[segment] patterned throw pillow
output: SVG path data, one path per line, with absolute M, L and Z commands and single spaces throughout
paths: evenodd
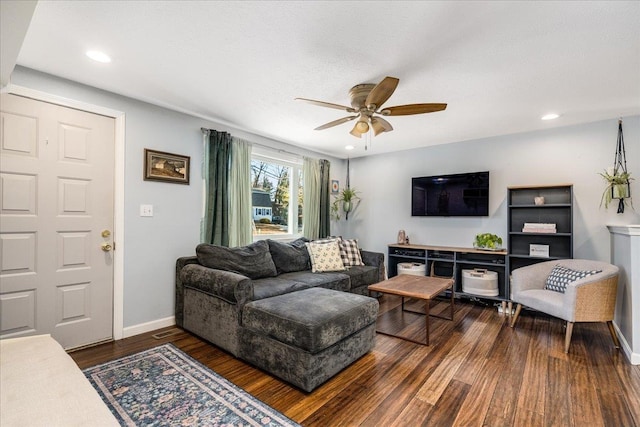
M 341 239 L 339 243 L 340 245 L 340 253 L 343 263 L 345 267 L 354 266 L 361 266 L 365 265 L 361 257 L 360 251 L 358 246 L 357 239 Z
M 556 265 L 546 280 L 545 289 L 563 293 L 565 293 L 567 285 L 573 282 L 588 276 L 602 272 L 600 270 L 584 271 L 574 270 L 560 265 Z
M 339 244 L 337 240 L 333 240 L 328 242 L 322 242 L 316 241 L 308 243 L 305 243 L 310 256 L 312 267 L 312 272 L 344 271 L 345 268 L 341 258 Z

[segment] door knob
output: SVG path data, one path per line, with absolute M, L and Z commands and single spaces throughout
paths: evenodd
M 112 246 L 110 244 L 106 243 L 102 243 L 101 245 L 101 249 L 105 252 L 108 252 L 112 250 Z

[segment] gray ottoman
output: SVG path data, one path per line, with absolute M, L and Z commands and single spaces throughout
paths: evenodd
M 244 360 L 308 392 L 323 383 L 372 349 L 374 344 L 378 303 L 376 299 L 365 296 L 319 288 L 312 288 L 247 303 L 243 310 L 239 355 Z

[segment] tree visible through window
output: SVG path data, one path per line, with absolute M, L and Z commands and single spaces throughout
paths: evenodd
M 302 229 L 302 171 L 300 165 L 284 161 L 278 161 L 253 155 L 251 165 L 252 199 L 252 207 L 254 226 L 254 238 L 264 235 L 292 235 L 300 234 Z

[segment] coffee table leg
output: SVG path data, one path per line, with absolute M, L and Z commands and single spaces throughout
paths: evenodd
M 429 346 L 429 316 L 430 304 L 430 300 L 427 299 L 425 302 L 425 309 L 426 317 L 425 315 L 426 333 L 426 345 Z

